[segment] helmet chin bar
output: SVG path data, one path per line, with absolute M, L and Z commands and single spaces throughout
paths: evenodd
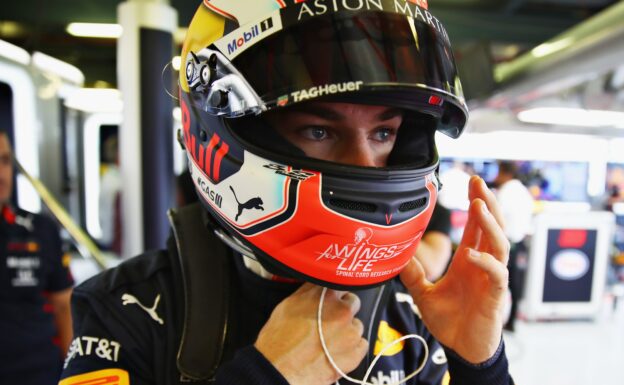
M 186 78 L 192 93 L 192 98 L 200 108 L 213 115 L 233 118 L 253 114 L 258 114 L 266 109 L 264 103 L 244 78 L 229 61 L 226 57 L 217 50 L 209 48 L 205 48 L 196 53 L 191 51 L 187 56 L 185 70 Z
M 292 269 L 278 261 L 263 254 L 262 250 L 257 250 L 257 253 L 243 243 L 238 237 L 231 235 L 228 231 L 223 228 L 224 223 L 222 219 L 217 217 L 212 217 L 217 220 L 212 227 L 214 234 L 220 239 L 229 247 L 236 252 L 240 253 L 243 258 L 248 258 L 259 263 L 265 271 L 270 274 L 301 282 L 309 282 L 324 287 L 336 290 L 354 290 L 352 291 L 362 290 L 378 286 L 386 283 L 388 281 L 381 281 L 373 284 L 363 285 L 351 285 L 331 282 L 322 280 Z

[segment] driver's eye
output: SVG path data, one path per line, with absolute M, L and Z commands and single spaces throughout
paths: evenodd
M 316 126 L 311 126 L 313 127 L 308 127 L 303 130 L 303 135 L 309 139 L 316 140 L 321 140 L 326 139 L 327 135 L 327 131 L 325 128 Z
M 387 141 L 390 137 L 392 133 L 392 130 L 388 128 L 384 128 L 377 131 L 377 134 L 378 140 L 383 141 Z

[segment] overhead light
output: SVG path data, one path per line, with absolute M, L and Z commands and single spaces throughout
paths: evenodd
M 113 85 L 107 81 L 105 80 L 97 80 L 93 82 L 92 88 L 106 89 L 107 88 L 113 88 Z
M 177 44 L 182 44 L 184 41 L 188 31 L 188 28 L 184 27 L 178 27 L 174 32 L 173 36 L 174 38 L 174 42 Z
M 123 103 L 121 93 L 116 89 L 80 88 L 82 89 L 77 89 L 67 96 L 65 100 L 65 106 L 72 109 L 93 113 L 120 113 L 123 109 Z
M 5 20 L 0 22 L 0 33 L 3 37 L 8 38 L 16 38 L 24 35 L 26 31 L 24 27 L 19 23 L 12 21 Z
M 4 57 L 11 60 L 15 61 L 24 65 L 28 65 L 30 63 L 31 57 L 27 51 L 22 48 L 7 42 L 3 40 L 0 40 L 0 56 Z
M 66 31 L 73 36 L 82 37 L 105 38 L 118 38 L 122 35 L 123 29 L 121 25 L 117 24 L 95 23 L 71 23 L 66 27 Z
M 517 114 L 517 118 L 522 122 L 531 123 L 559 125 L 581 126 L 586 127 L 611 127 L 624 128 L 624 112 L 609 111 L 601 110 L 592 110 L 577 108 L 545 107 L 540 108 L 535 108 L 522 111 Z
M 32 56 L 33 65 L 42 71 L 52 73 L 59 76 L 64 79 L 72 82 L 78 85 L 82 85 L 84 82 L 84 74 L 77 67 L 53 57 L 40 52 L 34 52 Z
M 531 52 L 534 57 L 543 57 L 568 47 L 573 43 L 574 43 L 574 39 L 571 37 L 567 37 L 560 40 L 549 42 L 544 43 L 532 49 Z
M 172 113 L 174 121 L 181 122 L 182 118 L 182 114 L 181 109 L 180 107 L 174 107 Z
M 176 71 L 179 71 L 181 64 L 181 56 L 176 56 L 174 57 L 173 57 L 172 61 L 171 61 L 173 69 Z

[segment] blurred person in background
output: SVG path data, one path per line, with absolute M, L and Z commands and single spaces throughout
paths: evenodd
M 111 135 L 104 141 L 103 148 L 103 157 L 102 174 L 100 180 L 99 205 L 99 220 L 102 234 L 99 240 L 100 246 L 119 255 L 121 254 L 121 236 L 122 232 L 121 207 L 121 188 L 122 184 L 119 166 L 119 159 L 118 140 L 117 135 Z
M 416 251 L 415 257 L 417 258 L 423 267 L 427 279 L 433 282 L 437 281 L 445 272 L 452 255 L 452 242 L 450 236 L 451 227 L 450 210 L 441 205 L 436 203 L 431 219 Z
M 509 275 L 509 287 L 511 292 L 512 300 L 509 319 L 505 325 L 506 330 L 514 331 L 518 302 L 523 293 L 525 273 L 525 264 L 519 264 L 519 256 L 526 258 L 527 249 L 524 240 L 531 233 L 531 229 L 534 205 L 534 199 L 526 186 L 519 180 L 518 169 L 515 163 L 511 161 L 498 161 L 498 173 L 493 183 L 495 188 L 498 201 L 500 205 L 504 223 L 503 229 L 511 245 L 510 256 L 508 265 Z
M 73 281 L 69 268 L 69 255 L 63 255 L 59 230 L 51 220 L 43 216 L 27 212 L 11 205 L 12 188 L 14 171 L 11 145 L 7 134 L 0 130 L 0 385 L 50 385 L 58 383 L 63 360 L 72 337 L 70 303 Z
M 442 187 L 439 193 L 438 200 L 439 204 L 450 210 L 456 210 L 467 211 L 470 203 L 468 195 L 468 187 L 471 175 L 466 170 L 466 165 L 462 162 L 457 160 L 453 162 L 453 166 L 447 170 L 440 173 L 440 180 Z

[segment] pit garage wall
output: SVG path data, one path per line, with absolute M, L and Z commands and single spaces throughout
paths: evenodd
M 173 154 L 171 140 L 173 100 L 164 89 L 171 89 L 171 72 L 165 69 L 173 55 L 173 33 L 177 25 L 177 12 L 164 1 L 135 1 L 122 2 L 118 8 L 118 19 L 124 32 L 118 43 L 117 60 L 118 85 L 124 100 L 123 122 L 120 127 L 120 160 L 123 190 L 122 195 L 123 234 L 122 257 L 129 257 L 145 250 L 164 247 L 169 228 L 166 212 L 174 204 Z

